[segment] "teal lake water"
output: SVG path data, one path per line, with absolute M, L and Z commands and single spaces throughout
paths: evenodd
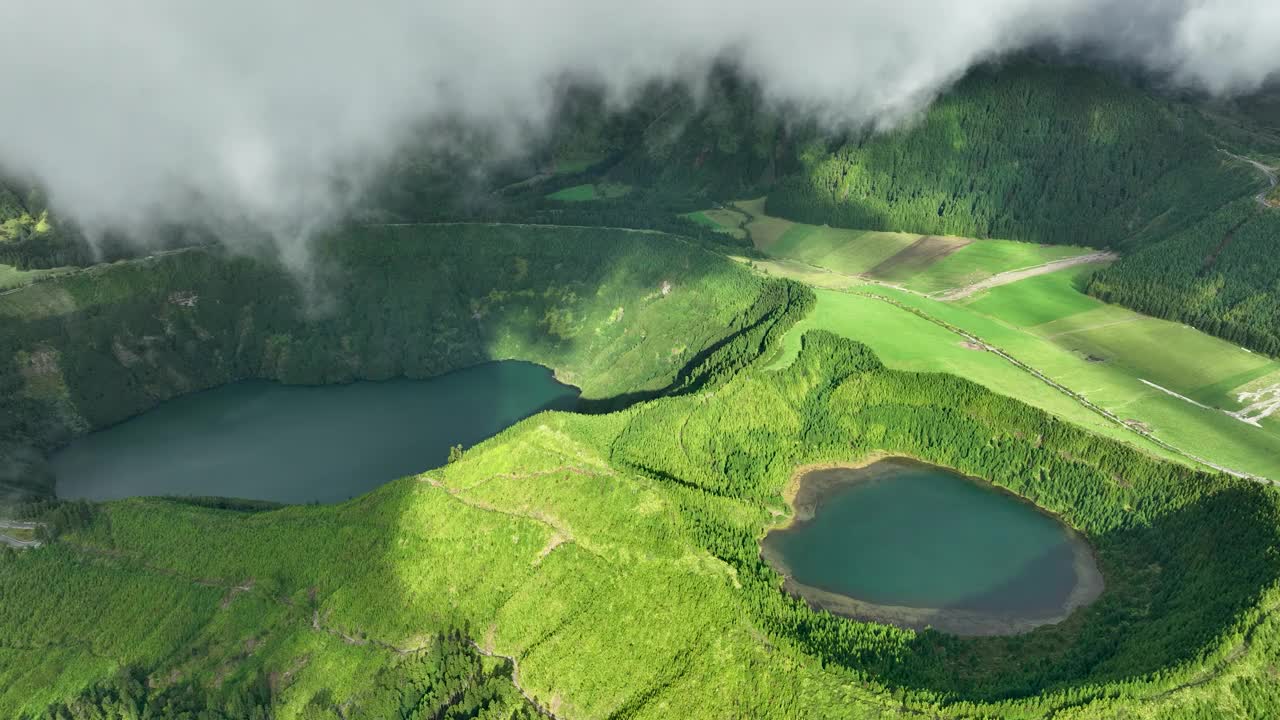
M 153 495 L 220 496 L 296 503 L 341 501 L 366 492 L 386 482 L 444 464 L 451 445 L 470 446 L 543 409 L 572 409 L 577 402 L 577 389 L 558 383 L 547 368 L 523 362 L 501 362 L 477 366 L 427 380 L 398 380 L 315 387 L 288 386 L 262 381 L 245 381 L 169 401 L 138 417 L 81 438 L 51 455 L 58 497 L 100 500 Z
M 877 605 L 977 613 L 1003 617 L 1048 617 L 1062 613 L 1082 579 L 1078 576 L 1081 557 L 1095 576 L 1091 555 L 1081 539 L 1054 518 L 1010 494 L 945 469 L 901 459 L 887 459 L 861 469 L 820 469 L 805 475 L 796 499 L 797 522 L 789 528 L 768 533 L 764 542 L 765 555 L 782 571 L 803 585 Z

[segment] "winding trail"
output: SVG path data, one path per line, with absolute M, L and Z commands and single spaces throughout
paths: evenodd
M 999 273 L 965 287 L 950 289 L 934 295 L 938 299 L 945 301 L 959 300 L 985 290 L 1040 275 L 1054 272 L 1077 265 L 1113 261 L 1119 259 L 1118 255 L 1109 251 L 1101 251 L 1052 261 L 1043 264 Z
M 38 540 L 22 540 L 4 533 L 0 532 L 0 543 L 16 549 L 28 549 L 40 547 L 43 543 Z M 33 531 L 42 525 L 32 522 L 4 520 L 0 520 L 0 531 L 6 530 L 22 530 Z
M 1268 200 L 1267 196 L 1280 182 L 1277 172 L 1280 168 L 1269 167 L 1253 159 L 1232 153 L 1225 150 L 1219 150 L 1230 157 L 1251 165 L 1263 174 L 1269 182 L 1269 187 L 1256 195 L 1255 199 L 1263 208 L 1270 209 L 1280 208 L 1280 204 L 1274 204 Z

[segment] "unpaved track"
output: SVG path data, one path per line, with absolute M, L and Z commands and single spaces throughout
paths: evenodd
M 1280 168 L 1272 168 L 1250 158 L 1234 154 L 1224 150 L 1220 150 L 1225 154 L 1237 160 L 1250 164 L 1262 173 L 1269 180 L 1270 187 L 1255 196 L 1256 201 L 1263 207 L 1269 209 L 1273 209 L 1278 207 L 1268 202 L 1267 197 L 1271 190 L 1275 188 L 1280 181 L 1276 173 Z
M 935 297 L 944 301 L 952 301 L 962 299 L 981 291 L 1022 280 L 1027 278 L 1049 273 L 1077 265 L 1118 260 L 1119 256 L 1109 251 L 1102 251 L 1053 261 L 1041 265 L 999 273 L 971 285 L 941 292 Z
M 36 530 L 40 525 L 36 523 L 6 520 L 0 520 L 0 544 L 6 545 L 18 549 L 26 549 L 39 547 L 43 544 L 38 540 L 21 540 L 6 534 L 3 531 L 7 529 L 12 530 Z

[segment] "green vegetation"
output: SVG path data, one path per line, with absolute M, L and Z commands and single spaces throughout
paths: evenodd
M 1280 392 L 1280 364 L 1235 346 L 1280 353 L 1275 214 L 1259 208 L 1257 171 L 1216 151 L 1216 142 L 1265 158 L 1266 135 L 1091 71 L 1017 62 L 972 73 L 913 125 L 893 132 L 820 139 L 813 129 L 783 124 L 748 82 L 717 72 L 699 103 L 681 89 L 651 88 L 633 113 L 614 113 L 587 91 L 569 99 L 549 148 L 495 172 L 495 187 L 455 187 L 461 169 L 405 157 L 370 194 L 361 222 L 317 241 L 314 274 L 301 280 L 274 264 L 203 247 L 73 271 L 0 295 L 0 498 L 13 514 L 48 523 L 40 550 L 0 550 L 0 716 L 23 718 L 461 718 L 878 717 L 1107 719 L 1260 718 L 1280 715 L 1280 494 L 1272 486 L 1205 470 L 1205 463 L 1280 478 L 1280 430 L 1256 406 Z M 477 446 L 450 453 L 448 464 L 336 506 L 277 506 L 224 499 L 134 499 L 97 505 L 54 501 L 43 453 L 72 437 L 126 418 L 176 396 L 247 377 L 308 384 L 427 375 L 507 357 L 540 362 L 583 390 L 585 414 L 542 413 Z M 759 538 L 791 512 L 782 498 L 797 467 L 863 460 L 881 452 L 909 456 L 984 478 L 1052 512 L 1090 539 L 1108 584 L 1101 599 L 1061 623 L 1012 637 L 962 638 L 836 618 L 782 592 L 782 579 L 760 558 Z M 0 263 L 23 269 L 87 265 L 135 253 L 120 237 L 91 248 L 74 228 L 49 217 L 38 192 L 0 191 Z M 949 303 L 923 296 L 1082 252 L 1078 245 L 1122 248 L 1121 261 L 1031 277 Z M 758 269 L 837 289 L 817 290 L 754 274 L 721 255 L 739 256 Z M 182 247 L 207 239 L 186 227 L 169 239 Z M 0 287 L 37 277 L 0 271 Z M 1147 319 L 1103 299 L 1177 322 Z
M 0 265 L 0 291 L 21 287 L 48 277 L 59 272 L 64 272 L 70 270 L 66 268 L 58 269 L 19 270 L 9 265 Z
M 704 215 L 704 221 L 725 228 L 743 227 L 757 248 L 770 257 L 819 267 L 839 274 L 883 281 L 923 293 L 933 293 L 967 286 L 1003 272 L 1022 269 L 1083 254 L 1085 250 L 1079 247 L 1040 245 L 1002 240 L 978 240 L 956 237 L 923 236 L 904 233 L 842 229 L 797 223 L 764 214 L 763 199 L 735 203 L 750 219 L 744 225 L 731 215 Z
M 1111 246 L 1159 237 L 1247 193 L 1257 180 L 1251 169 L 1236 166 L 1213 148 L 1211 123 L 1188 106 L 1150 96 L 1096 71 L 1025 64 L 975 71 L 930 108 L 921 122 L 883 135 L 857 136 L 843 141 L 810 143 L 798 151 L 802 170 L 781 180 L 768 197 L 768 213 L 813 224 L 983 238 L 1003 238 L 1040 243 Z
M 777 303 L 789 301 L 747 270 L 682 240 L 661 234 L 572 228 L 461 225 L 367 228 L 324 239 L 316 249 L 317 267 L 329 268 L 304 289 L 280 267 L 200 249 L 105 266 L 39 283 L 0 297 L 0 356 L 7 360 L 0 368 L 0 483 L 26 492 L 48 486 L 48 473 L 24 446 L 47 450 L 74 435 L 126 419 L 168 398 L 244 378 L 264 378 L 303 385 L 405 376 L 426 377 L 493 359 L 525 359 L 556 368 L 560 380 L 580 387 L 588 407 L 605 409 L 695 383 L 685 370 L 723 349 L 724 342 L 769 326 Z
M 591 201 L 603 198 L 616 198 L 627 194 L 631 189 L 628 185 L 616 183 L 579 184 L 547 195 L 548 199 L 569 202 Z
M 1094 277 L 1089 284 L 1089 292 L 1105 300 L 1120 303 L 1147 314 L 1186 323 L 1233 342 L 1273 356 L 1280 355 L 1280 295 L 1274 282 L 1280 271 L 1280 257 L 1275 252 L 1276 239 L 1280 236 L 1280 213 L 1260 209 L 1251 197 L 1227 206 L 1198 223 L 1164 241 L 1139 250 Z
M 475 677 L 475 659 L 447 641 L 461 630 L 485 652 L 515 658 L 518 687 L 561 717 L 877 717 L 903 709 L 943 717 L 1183 717 L 1187 707 L 1255 707 L 1273 713 L 1280 698 L 1265 692 L 1280 644 L 1273 609 L 1280 600 L 1280 495 L 1261 485 L 1164 464 L 956 377 L 887 371 L 866 348 L 824 333 L 808 333 L 799 356 L 783 371 L 750 370 L 715 376 L 701 393 L 660 399 L 609 415 L 540 414 L 473 448 L 448 466 L 399 481 L 343 505 L 240 512 L 149 498 L 110 503 L 60 524 L 61 540 L 42 550 L 5 554 L 0 595 L 0 706 L 10 716 L 34 715 L 75 697 L 102 697 L 120 671 L 220 708 L 237 699 L 267 698 L 277 718 L 312 717 L 317 708 L 345 707 L 348 716 L 409 717 L 379 704 L 405 677 Z M 1061 624 L 1006 638 L 959 638 L 837 619 L 780 592 L 781 579 L 760 559 L 757 541 L 784 509 L 779 495 L 798 465 L 857 459 L 878 451 L 909 455 L 978 475 L 1036 502 L 1090 536 L 1109 584 L 1102 598 Z M 439 646 L 458 662 L 404 670 L 405 659 Z M 494 683 L 494 695 L 514 702 L 510 688 Z M 768 348 L 774 341 L 766 335 L 741 348 Z

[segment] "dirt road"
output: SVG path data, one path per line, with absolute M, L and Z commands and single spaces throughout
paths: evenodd
M 1262 173 L 1266 177 L 1269 182 L 1270 187 L 1255 196 L 1256 201 L 1265 208 L 1272 209 L 1280 206 L 1273 204 L 1267 200 L 1267 196 L 1280 182 L 1277 173 L 1280 168 L 1272 168 L 1250 158 L 1238 155 L 1222 150 L 1223 153 L 1237 160 L 1250 164 Z
M 1109 251 L 1102 251 L 1053 261 L 1041 265 L 999 273 L 969 286 L 943 291 L 935 296 L 944 301 L 954 301 L 970 296 L 978 292 L 1031 277 L 1056 271 L 1077 265 L 1117 260 L 1119 256 Z
M 0 543 L 18 549 L 25 549 L 39 547 L 42 543 L 38 540 L 21 540 L 4 533 L 3 530 L 21 530 L 34 531 L 37 527 L 36 523 L 14 521 L 4 520 L 0 520 Z

